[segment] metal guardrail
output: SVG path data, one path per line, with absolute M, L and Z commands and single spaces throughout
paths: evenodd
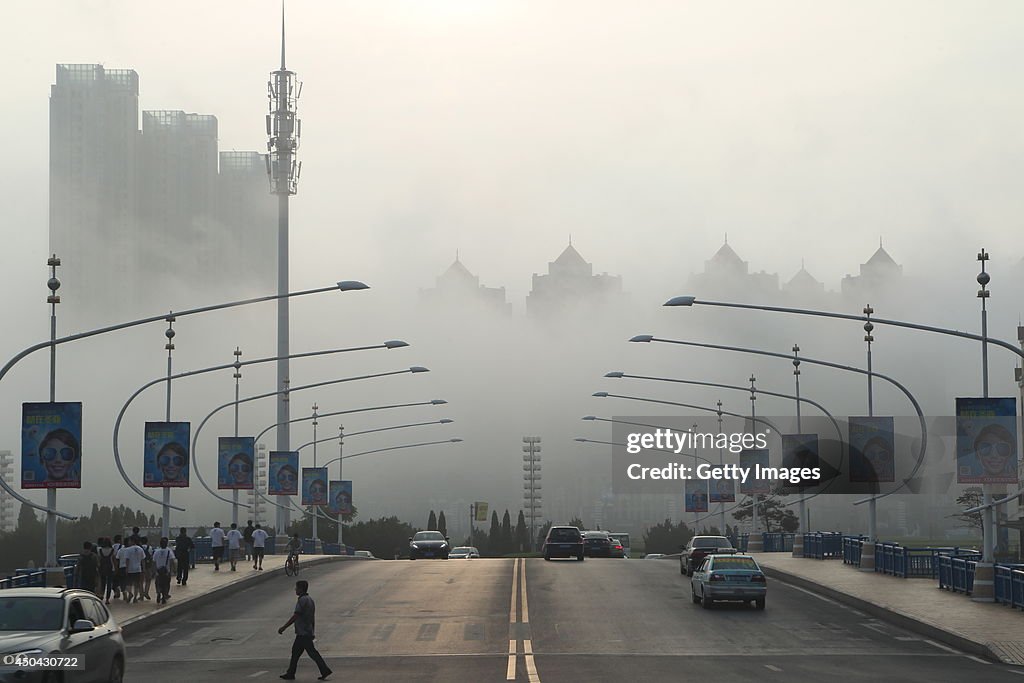
M 803 534 L 804 546 L 804 552 L 803 557 L 818 559 L 834 559 L 843 557 L 843 535 L 839 532 L 811 532 Z
M 1024 608 L 1024 564 L 995 564 L 995 598 L 997 602 L 1014 607 Z
M 45 586 L 45 581 L 46 571 L 42 569 L 27 569 L 17 569 L 15 574 L 0 580 L 0 589 L 4 589 L 28 587 L 41 587 Z
M 860 566 L 862 547 L 864 537 L 859 535 L 854 536 L 845 534 L 842 538 L 843 550 L 842 558 L 844 563 L 858 567 Z
M 762 536 L 764 552 L 791 552 L 793 548 L 795 534 L 784 532 L 764 532 Z

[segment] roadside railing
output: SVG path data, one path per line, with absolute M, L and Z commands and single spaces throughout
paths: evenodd
M 0 589 L 5 589 L 29 587 L 44 587 L 45 583 L 46 571 L 41 569 L 26 568 L 17 569 L 15 574 L 0 580 Z
M 843 556 L 843 535 L 839 532 L 812 532 L 803 534 L 804 548 L 803 557 L 818 559 L 835 559 Z
M 995 598 L 997 602 L 1014 607 L 1024 608 L 1024 564 L 995 564 Z
M 845 534 L 842 538 L 843 550 L 843 563 L 859 567 L 860 563 L 862 548 L 864 537 L 859 535 L 854 536 Z
M 764 552 L 792 552 L 795 534 L 784 532 L 764 532 L 762 536 Z

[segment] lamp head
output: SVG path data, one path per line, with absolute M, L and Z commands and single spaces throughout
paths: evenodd
M 388 340 L 383 343 L 383 346 L 388 349 L 392 349 L 406 347 L 410 345 L 406 342 L 401 340 Z
M 353 291 L 369 289 L 369 286 L 362 282 L 354 280 L 346 280 L 337 282 L 338 289 L 343 292 L 348 291 Z
M 651 342 L 654 338 L 654 336 L 645 334 L 643 335 L 637 335 L 633 337 L 628 341 L 633 342 L 643 342 L 647 343 Z
M 621 371 L 613 371 L 605 374 L 604 377 L 609 378 L 622 378 L 625 374 Z
M 574 439 L 574 440 L 578 442 L 586 442 L 589 440 L 587 439 L 578 437 Z
M 580 418 L 583 420 L 589 421 L 593 421 L 597 419 L 596 416 L 590 415 Z
M 453 423 L 453 419 L 444 418 L 440 420 L 439 421 L 440 424 L 448 424 Z
M 460 438 L 453 438 L 448 440 L 452 443 L 456 443 L 461 442 L 464 440 Z
M 596 392 L 591 395 L 594 397 L 608 397 L 608 392 L 604 392 L 602 391 L 600 392 Z
M 695 303 L 697 297 L 686 295 L 684 296 L 678 296 L 672 298 L 663 304 L 663 306 L 672 307 L 684 306 L 689 307 Z
M 449 403 L 445 400 L 441 399 L 434 399 L 430 401 L 431 406 L 432 405 L 441 405 Z
M 429 372 L 429 369 L 421 366 L 413 366 L 408 369 L 412 373 L 418 373 Z

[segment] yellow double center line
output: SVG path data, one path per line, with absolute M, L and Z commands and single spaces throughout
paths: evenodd
M 532 641 L 529 635 L 529 613 L 526 581 L 525 558 L 514 558 L 510 610 L 510 634 L 506 681 L 516 681 L 517 651 L 518 635 L 516 631 L 523 633 L 523 654 L 529 683 L 540 683 L 540 678 L 536 668 L 532 646 Z

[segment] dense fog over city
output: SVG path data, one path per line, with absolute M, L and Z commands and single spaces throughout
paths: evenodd
M 346 416 L 345 432 L 449 418 L 453 423 L 348 437 L 344 453 L 459 437 L 463 442 L 368 455 L 345 462 L 360 520 L 392 514 L 424 527 L 429 510 L 445 510 L 450 529 L 464 529 L 470 501 L 515 514 L 522 507 L 522 436 L 542 436 L 544 519 L 594 521 L 611 497 L 611 448 L 572 439 L 610 440 L 612 428 L 580 417 L 689 414 L 693 411 L 590 395 L 602 391 L 750 411 L 747 393 L 602 376 L 609 371 L 745 385 L 753 372 L 761 388 L 790 394 L 793 366 L 784 360 L 628 340 L 638 334 L 771 350 L 864 367 L 865 347 L 860 323 L 735 310 L 662 307 L 674 295 L 858 313 L 869 303 L 877 316 L 980 332 L 977 252 L 990 252 L 989 334 L 1014 343 L 1024 306 L 1024 240 L 1021 236 L 1024 98 L 1019 87 L 1024 9 L 1017 3 L 840 3 L 543 2 L 288 2 L 287 64 L 304 84 L 300 100 L 302 177 L 291 203 L 290 280 L 293 291 L 360 279 L 372 289 L 302 296 L 291 303 L 292 353 L 405 341 L 410 348 L 345 353 L 292 361 L 291 386 L 423 366 L 431 372 L 350 382 L 291 394 L 292 415 L 442 399 L 450 403 Z M 95 64 L 139 73 L 139 110 L 180 110 L 216 116 L 218 149 L 266 151 L 267 76 L 280 62 L 280 3 L 266 0 L 201 3 L 190 0 L 172 4 L 35 2 L 9 8 L 4 99 L 9 134 L 0 298 L 5 314 L 0 360 L 48 337 L 49 99 L 56 64 Z M 119 409 L 135 389 L 167 372 L 163 323 L 61 346 L 57 362 L 57 399 L 84 403 L 83 489 L 58 492 L 59 509 L 81 515 L 95 502 L 161 512 L 128 489 L 114 467 L 111 434 Z M 276 254 L 276 243 L 243 238 L 183 280 L 165 276 L 191 267 L 190 240 L 203 240 L 201 231 L 167 236 L 166 252 L 131 266 L 104 265 L 131 297 L 88 299 L 62 271 L 57 331 L 67 334 L 140 316 L 275 292 L 276 268 L 263 269 L 241 284 L 236 275 L 250 248 Z M 900 378 L 930 415 L 952 415 L 956 396 L 981 396 L 980 344 L 880 326 L 874 330 L 873 369 Z M 177 320 L 173 364 L 178 372 L 241 360 L 273 357 L 277 345 L 274 303 Z M 20 403 L 48 400 L 46 350 L 21 362 L 0 383 L 0 449 L 20 454 Z M 864 377 L 803 365 L 800 390 L 838 415 L 867 414 Z M 172 418 L 197 424 L 235 395 L 231 369 L 173 384 Z M 164 419 L 164 385 L 144 392 L 125 414 L 119 442 L 127 473 L 141 487 L 142 423 Z M 193 473 L 190 489 L 172 492 L 174 525 L 230 521 L 230 504 L 212 499 Z M 204 426 L 193 462 L 215 488 L 216 437 L 234 433 L 230 407 Z M 991 395 L 1019 397 L 1012 354 L 991 348 Z M 241 405 L 239 433 L 254 435 L 275 422 L 273 398 Z M 274 391 L 274 363 L 242 368 L 242 397 Z M 875 414 L 913 415 L 902 394 L 876 381 Z M 756 407 L 764 415 L 788 414 L 792 402 L 761 396 Z M 292 425 L 292 448 L 313 440 L 309 421 Z M 338 456 L 336 440 L 317 445 L 318 464 Z M 342 418 L 323 418 L 317 437 L 336 436 Z M 673 512 L 658 503 L 647 521 L 658 522 Z M 848 499 L 822 505 L 850 516 Z M 302 450 L 302 466 L 312 466 L 312 447 Z

